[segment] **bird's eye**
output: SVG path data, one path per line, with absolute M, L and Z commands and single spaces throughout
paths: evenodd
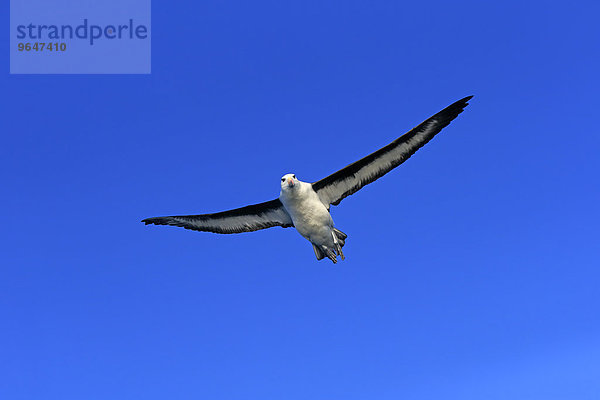
M 284 182 L 285 180 L 285 178 L 282 178 L 281 181 Z
M 293 177 L 291 178 L 296 179 L 296 176 L 294 175 L 291 176 Z

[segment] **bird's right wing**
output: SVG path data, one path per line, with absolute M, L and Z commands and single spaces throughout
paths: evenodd
M 468 96 L 452 104 L 423 122 L 386 146 L 332 174 L 312 184 L 313 189 L 317 192 L 321 200 L 326 206 L 339 204 L 341 200 L 359 190 L 363 187 L 379 178 L 404 162 L 420 148 L 428 142 L 462 112 L 467 105 L 472 96 Z
M 166 225 L 176 226 L 199 231 L 203 231 L 226 234 L 249 232 L 276 226 L 280 226 L 285 228 L 293 226 L 293 222 L 278 198 L 270 201 L 222 212 L 210 214 L 157 217 L 142 220 L 145 224 Z

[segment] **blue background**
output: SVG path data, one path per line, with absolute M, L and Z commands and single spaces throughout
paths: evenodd
M 596 2 L 478 2 L 161 2 L 153 2 L 153 74 L 148 76 L 9 76 L 7 56 L 1 82 L 2 143 L 0 161 L 2 219 L 0 295 L 0 399 L 597 399 L 600 392 L 599 147 L 597 122 L 600 62 Z M 291 229 L 275 228 L 249 234 L 218 235 L 140 224 L 142 217 L 223 210 L 278 197 L 280 176 L 291 171 L 304 181 L 314 181 L 384 145 L 450 103 L 471 93 L 476 96 L 462 115 L 404 165 L 331 209 L 337 226 L 349 235 L 344 263 L 317 262 L 309 243 Z M 7 39 L 0 50 L 8 56 Z

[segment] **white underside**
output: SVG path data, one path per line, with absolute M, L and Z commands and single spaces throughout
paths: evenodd
M 299 233 L 313 244 L 334 249 L 333 232 L 334 223 L 328 210 L 310 184 L 305 182 L 297 181 L 298 183 L 292 188 L 287 188 L 281 192 L 279 199 L 292 219 L 294 226 Z

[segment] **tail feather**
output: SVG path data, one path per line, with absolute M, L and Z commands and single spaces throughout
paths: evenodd
M 313 244 L 313 249 L 315 253 L 317 260 L 321 260 L 326 257 L 330 259 L 334 264 L 338 262 L 337 261 L 336 257 L 337 255 L 335 251 L 326 247 L 320 246 Z
M 338 240 L 338 241 L 342 247 L 345 245 L 345 239 L 349 236 L 343 232 L 336 228 L 333 228 L 334 233 L 336 236 Z
M 326 249 L 326 254 L 329 259 L 335 264 L 337 263 L 337 256 L 334 250 L 328 249 Z
M 334 240 L 334 247 L 330 248 L 326 246 L 322 246 L 312 243 L 314 252 L 317 260 L 321 260 L 326 257 L 330 259 L 333 263 L 337 263 L 337 256 L 339 256 L 344 260 L 345 258 L 342 249 L 345 243 L 345 239 L 349 236 L 334 227 L 332 235 Z
M 345 259 L 344 255 L 342 251 L 342 247 L 340 239 L 338 239 L 337 235 L 333 230 L 332 233 L 332 237 L 334 244 L 334 252 L 341 257 L 343 261 Z
M 325 256 L 320 246 L 318 246 L 314 244 L 311 245 L 313 245 L 313 249 L 315 253 L 317 260 L 322 260 Z
M 336 234 L 336 235 L 338 238 L 339 239 L 344 239 L 344 240 L 348 237 L 345 233 L 334 227 L 333 229 Z

